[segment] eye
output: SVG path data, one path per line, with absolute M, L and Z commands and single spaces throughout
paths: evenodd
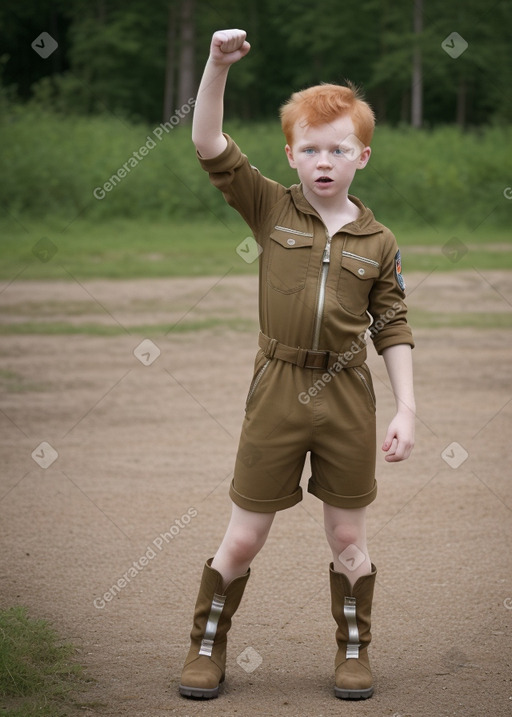
M 339 147 L 334 150 L 334 154 L 337 156 L 344 156 L 347 152 L 347 150 L 343 148 Z
M 306 148 L 303 150 L 306 155 L 312 155 L 315 153 L 315 149 L 313 148 Z

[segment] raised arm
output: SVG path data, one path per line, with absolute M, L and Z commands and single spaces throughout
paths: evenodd
M 245 40 L 247 32 L 237 29 L 216 31 L 212 38 L 209 55 L 198 91 L 194 112 L 192 130 L 192 139 L 200 155 L 204 158 L 213 158 L 222 153 L 226 146 L 226 140 L 222 133 L 224 97 L 225 85 L 230 66 L 244 57 L 250 51 L 250 44 Z

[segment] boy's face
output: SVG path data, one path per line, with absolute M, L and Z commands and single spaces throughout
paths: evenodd
M 291 168 L 296 169 L 306 197 L 311 193 L 322 200 L 334 204 L 340 199 L 346 197 L 356 171 L 366 166 L 371 153 L 370 147 L 365 147 L 356 137 L 350 116 L 342 116 L 329 123 L 317 126 L 301 126 L 298 121 L 294 128 L 292 146 L 286 145 L 285 149 Z

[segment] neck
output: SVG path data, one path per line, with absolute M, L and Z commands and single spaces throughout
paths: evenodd
M 348 196 L 338 197 L 333 201 L 332 197 L 322 202 L 322 198 L 311 193 L 304 197 L 317 212 L 328 227 L 335 225 L 339 228 L 357 219 L 360 213 L 358 207 L 352 202 Z

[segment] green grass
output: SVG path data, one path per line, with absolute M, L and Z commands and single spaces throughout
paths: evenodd
M 0 335 L 32 335 L 65 336 L 77 335 L 111 337 L 123 335 L 137 336 L 155 339 L 178 334 L 195 333 L 203 331 L 230 331 L 255 334 L 258 329 L 257 322 L 243 319 L 218 318 L 201 321 L 184 322 L 176 326 L 151 324 L 123 327 L 115 325 L 88 324 L 74 325 L 63 322 L 26 322 L 9 325 L 0 323 Z M 512 329 L 512 313 L 467 312 L 432 312 L 411 308 L 409 312 L 409 323 L 416 328 L 464 328 L 487 329 Z M 45 390 L 41 385 L 29 383 L 9 372 L 0 372 L 0 387 L 7 392 L 24 392 Z
M 7 717 L 58 717 L 67 713 L 66 705 L 69 705 L 70 692 L 81 674 L 81 668 L 72 659 L 74 648 L 67 644 L 62 644 L 54 630 L 43 620 L 34 620 L 29 618 L 25 609 L 21 607 L 14 607 L 0 612 L 0 695 L 2 699 L 1 715 Z
M 16 372 L 4 369 L 0 369 L 0 390 L 11 393 L 20 393 L 37 391 L 37 392 L 46 390 L 45 384 L 32 381 L 27 379 Z M 0 326 L 0 334 L 2 333 Z
M 26 322 L 10 325 L 0 325 L 0 335 L 33 335 L 66 336 L 74 335 L 112 337 L 128 335 L 155 339 L 178 334 L 195 333 L 203 331 L 230 331 L 255 334 L 259 328 L 256 322 L 242 319 L 226 319 L 220 318 L 201 321 L 185 322 L 176 326 L 151 324 L 130 326 L 126 329 L 115 325 L 88 324 L 74 325 L 63 322 Z M 409 309 L 409 322 L 415 328 L 445 328 L 512 329 L 512 314 L 507 313 L 469 312 L 431 312 L 413 309 Z M 9 372 L 0 372 L 0 388 L 6 392 L 24 392 L 45 390 L 42 385 L 29 383 Z
M 218 317 L 203 320 L 181 322 L 175 325 L 167 324 L 151 324 L 122 326 L 117 324 L 108 325 L 91 323 L 74 324 L 63 321 L 56 322 L 48 321 L 28 321 L 10 324 L 0 324 L 0 335 L 9 336 L 25 335 L 68 336 L 78 335 L 87 336 L 110 337 L 131 335 L 156 340 L 178 334 L 196 333 L 203 331 L 223 332 L 228 331 L 255 334 L 259 329 L 256 321 L 240 318 Z M 409 308 L 409 323 L 416 328 L 464 328 L 487 329 L 512 329 L 512 313 L 500 312 L 433 312 Z M 8 393 L 46 390 L 42 385 L 28 382 L 22 377 L 10 371 L 0 371 L 0 388 Z
M 62 321 L 57 322 L 45 321 L 41 322 L 33 321 L 8 324 L 0 324 L 0 335 L 84 335 L 101 336 L 140 335 L 146 338 L 202 331 L 256 331 L 258 327 L 257 323 L 243 318 L 233 318 L 221 317 L 194 321 L 182 322 L 175 324 L 154 324 L 136 325 L 124 327 L 118 324 L 111 324 L 107 325 L 90 323 L 78 324 L 73 324 Z M 2 384 L 2 375 L 0 371 L 0 387 Z M 16 390 L 27 390 L 22 387 Z
M 235 216 L 230 220 L 148 222 L 144 220 L 114 220 L 99 224 L 79 219 L 68 226 L 55 216 L 44 221 L 0 222 L 0 279 L 4 281 L 4 289 L 20 280 L 69 281 L 85 281 L 91 279 L 137 279 L 162 277 L 217 276 L 257 273 L 257 262 L 248 264 L 237 254 L 236 247 L 249 235 L 245 224 Z M 43 306 L 29 302 L 2 307 L 4 322 L 0 324 L 0 335 L 81 335 L 102 336 L 139 335 L 155 338 L 175 333 L 213 330 L 254 331 L 258 328 L 250 321 L 222 315 L 177 323 L 136 323 L 126 326 L 94 320 L 104 314 L 100 306 L 90 302 L 65 302 L 48 300 Z M 411 272 L 478 270 L 512 270 L 512 242 L 507 230 L 497 228 L 470 232 L 466 229 L 443 231 L 393 227 L 402 251 L 405 278 Z M 510 314 L 458 313 L 448 311 L 443 313 L 411 312 L 411 324 L 420 327 L 439 327 L 512 328 Z M 0 374 L 0 385 L 11 391 L 38 390 L 14 375 Z
M 228 224 L 221 221 L 186 222 L 182 221 L 152 222 L 140 220 L 114 220 L 104 223 L 94 223 L 78 220 L 67 227 L 64 223 L 54 219 L 46 222 L 39 221 L 9 222 L 0 223 L 0 279 L 10 280 L 18 276 L 23 279 L 124 278 L 195 276 L 253 273 L 257 270 L 257 262 L 248 265 L 236 252 L 236 248 L 250 233 L 245 224 L 237 219 Z
M 14 279 L 64 280 L 102 278 L 139 278 L 241 274 L 256 274 L 258 262 L 246 263 L 235 249 L 251 233 L 246 225 L 234 214 L 228 221 L 213 216 L 210 221 L 191 221 L 179 220 L 157 221 L 115 219 L 101 224 L 79 219 L 68 225 L 65 219 L 51 218 L 44 220 L 0 220 L 0 279 L 8 282 Z M 464 228 L 442 231 L 392 226 L 402 251 L 404 272 L 437 270 L 448 271 L 472 268 L 487 269 L 512 269 L 512 239 L 507 229 L 491 228 L 470 231 Z M 449 251 L 452 246 L 456 247 L 455 254 Z

